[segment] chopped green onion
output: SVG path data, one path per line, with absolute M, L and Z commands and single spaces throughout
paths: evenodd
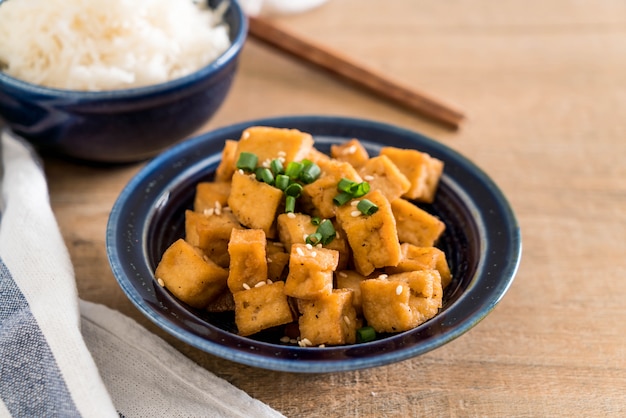
M 376 333 L 374 329 L 370 326 L 366 326 L 359 328 L 356 332 L 357 342 L 359 343 L 363 343 L 375 340 L 376 336 Z
M 323 239 L 322 233 L 316 232 L 315 233 L 308 235 L 305 240 L 306 244 L 315 245 L 319 244 Z
M 333 224 L 329 219 L 324 219 L 319 225 L 316 232 L 321 234 L 322 238 L 321 240 L 322 244 L 326 245 L 333 241 L 336 236 L 336 231 Z
M 298 178 L 303 182 L 307 184 L 314 182 L 320 176 L 321 172 L 321 168 L 317 164 L 310 162 L 309 164 L 305 164 Z
M 292 196 L 296 198 L 299 197 L 303 188 L 300 184 L 296 183 L 291 183 L 284 191 L 287 196 Z
M 296 197 L 288 195 L 287 194 L 285 201 L 285 212 L 289 213 L 290 212 L 294 212 L 295 210 Z
M 356 198 L 361 197 L 368 193 L 370 190 L 370 186 L 368 182 L 363 182 L 356 184 L 351 188 L 350 192 L 351 192 L 353 197 Z
M 342 178 L 339 182 L 337 186 L 337 190 L 344 192 L 352 194 L 351 193 L 352 187 L 357 183 L 354 181 L 346 178 Z
M 371 215 L 377 212 L 378 210 L 378 206 L 369 200 L 367 199 L 362 199 L 357 205 L 357 209 L 361 211 L 364 215 Z
M 278 174 L 276 177 L 275 182 L 275 186 L 279 189 L 285 191 L 290 184 L 291 180 L 290 180 L 289 176 L 282 174 Z
M 278 159 L 273 159 L 270 164 L 270 168 L 274 175 L 276 175 L 283 174 L 284 170 L 284 168 L 282 162 Z
M 314 162 L 308 159 L 304 159 L 300 161 L 303 165 L 303 166 L 307 166 L 313 164 L 314 164 Z
M 316 226 L 320 224 L 321 220 L 319 217 L 314 217 L 312 218 L 311 219 L 311 223 Z
M 333 201 L 336 205 L 341 206 L 346 203 L 352 199 L 352 195 L 350 193 L 346 192 L 340 192 L 340 193 L 336 195 L 333 199 Z
M 285 170 L 285 174 L 289 176 L 289 177 L 293 179 L 297 179 L 299 176 L 303 168 L 303 164 L 298 162 L 292 161 L 287 166 Z
M 256 169 L 255 173 L 257 180 L 261 181 L 270 185 L 274 184 L 274 177 L 270 169 L 264 167 L 260 167 Z
M 255 169 L 258 162 L 258 156 L 255 154 L 247 152 L 241 152 L 236 165 L 237 169 L 241 169 L 247 171 L 252 171 Z

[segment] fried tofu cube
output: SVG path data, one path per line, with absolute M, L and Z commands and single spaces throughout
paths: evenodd
M 331 157 L 315 148 L 311 148 L 311 149 L 308 154 L 307 153 L 306 159 L 313 162 L 317 164 L 327 161 L 331 159 Z
M 352 255 L 356 271 L 365 276 L 369 275 L 377 268 L 397 265 L 400 259 L 400 245 L 394 219 L 389 202 L 380 191 L 375 190 L 369 193 L 364 197 L 378 206 L 378 210 L 372 215 L 362 215 L 350 202 L 337 208 L 336 216 L 340 226 L 347 236 L 348 242 L 352 250 Z
M 412 329 L 436 315 L 442 304 L 442 291 L 439 273 L 435 270 L 425 270 L 397 274 L 384 278 L 379 278 L 364 280 L 361 284 L 363 314 L 368 324 L 378 332 L 399 332 Z
M 337 251 L 323 248 L 317 248 L 301 244 L 293 244 L 291 248 L 289 266 L 289 272 L 285 284 L 285 293 L 289 296 L 302 299 L 314 299 L 331 293 L 333 286 L 333 273 L 337 266 L 339 256 Z
M 263 230 L 268 238 L 274 238 L 276 234 L 275 227 L 275 219 L 277 211 L 283 200 L 283 192 L 279 189 L 265 183 L 258 181 L 250 175 L 240 173 L 236 171 L 232 178 L 231 192 L 228 199 L 228 204 L 233 213 L 241 224 L 249 228 Z
M 219 214 L 206 215 L 202 213 L 187 210 L 185 213 L 185 240 L 195 247 L 199 247 L 213 261 L 223 268 L 228 268 L 230 263 L 230 257 L 228 251 L 228 244 L 233 229 L 243 229 L 232 213 L 228 212 L 222 212 Z
M 223 207 L 227 206 L 231 187 L 230 182 L 201 182 L 196 185 L 196 193 L 194 198 L 193 211 L 198 212 L 212 214 L 217 212 L 217 214 L 221 213 Z
M 236 155 L 238 143 L 239 142 L 232 139 L 227 139 L 223 148 L 222 152 L 222 156 L 219 164 L 216 170 L 215 177 L 215 182 L 230 182 L 232 176 L 236 169 L 236 161 L 237 155 Z
M 201 250 L 191 245 L 182 239 L 178 239 L 166 249 L 155 271 L 155 279 L 167 289 L 178 299 L 195 308 L 204 308 L 223 291 L 226 286 L 228 271 L 213 262 L 205 256 Z
M 362 179 L 355 169 L 350 164 L 334 160 L 327 161 L 320 161 L 318 164 L 321 170 L 321 174 L 319 178 L 313 182 L 304 186 L 302 192 L 301 201 L 306 212 L 322 218 L 332 218 L 335 214 L 335 205 L 333 201 L 334 197 L 338 194 L 337 185 L 342 178 L 346 178 L 360 183 Z
M 381 155 L 376 157 L 371 158 L 360 167 L 359 172 L 362 178 L 370 184 L 371 190 L 380 190 L 390 202 L 393 202 L 407 192 L 412 185 L 407 178 L 389 158 L 385 155 Z
M 289 255 L 282 243 L 274 241 L 276 242 L 268 242 L 266 248 L 266 252 L 268 267 L 268 279 L 272 281 L 285 280 L 284 272 L 289 262 Z
M 278 237 L 283 244 L 287 252 L 291 251 L 291 247 L 295 243 L 303 244 L 306 243 L 306 237 L 311 234 L 316 232 L 317 226 L 313 224 L 311 216 L 301 213 L 295 213 L 291 214 L 280 214 L 277 218 L 277 223 Z M 324 248 L 335 250 L 339 252 L 339 260 L 337 269 L 345 269 L 348 265 L 351 255 L 349 246 L 346 239 L 339 234 L 329 243 L 324 245 Z
M 341 144 L 335 144 L 331 145 L 331 157 L 348 163 L 354 167 L 358 168 L 365 164 L 368 159 L 370 158 L 368 152 L 358 139 L 354 138 Z
M 227 283 L 230 290 L 234 293 L 242 290 L 248 287 L 254 287 L 257 283 L 266 281 L 268 277 L 268 268 L 266 256 L 266 237 L 264 232 L 259 229 L 233 229 L 228 246 L 228 250 L 230 257 L 230 263 Z
M 430 247 L 435 245 L 445 230 L 445 224 L 438 218 L 405 199 L 397 199 L 391 202 L 391 208 L 395 218 L 400 242 L 405 242 L 422 247 Z
M 294 320 L 292 311 L 287 297 L 284 293 L 284 282 L 279 281 L 250 289 L 236 292 L 233 295 L 235 306 L 235 321 L 239 335 L 244 336 L 251 335 L 266 329 L 281 325 L 290 323 Z
M 443 161 L 433 157 L 426 153 L 415 150 L 390 147 L 383 147 L 380 152 L 380 155 L 384 155 L 390 158 L 411 183 L 411 187 L 404 195 L 404 197 L 428 203 L 432 203 L 434 199 L 444 165 Z
M 312 300 L 299 301 L 298 305 L 301 315 L 298 320 L 301 341 L 316 346 L 321 344 L 328 345 L 354 344 L 356 340 L 356 329 L 359 324 L 354 306 L 352 301 L 353 293 L 351 289 L 334 289 L 331 294 Z
M 289 129 L 259 126 L 255 126 L 244 130 L 238 144 L 235 162 L 242 152 L 254 153 L 258 158 L 259 164 L 279 157 L 284 158 L 286 163 L 293 161 L 299 161 L 307 157 L 313 146 L 314 141 L 312 137 L 309 133 L 302 132 L 296 129 Z
M 352 301 L 358 316 L 362 315 L 362 306 L 360 283 L 368 278 L 352 270 L 343 270 L 341 271 L 337 271 L 335 275 L 335 288 L 340 289 L 352 289 L 353 295 Z
M 420 247 L 404 242 L 401 246 L 401 259 L 397 266 L 393 267 L 388 267 L 385 269 L 386 273 L 391 274 L 420 270 L 437 270 L 440 274 L 442 286 L 445 289 L 451 281 L 452 277 L 450 269 L 444 252 L 438 248 L 434 247 Z

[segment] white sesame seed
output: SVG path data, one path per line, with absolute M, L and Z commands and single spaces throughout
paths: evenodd
M 271 257 L 267 257 L 266 262 L 267 260 L 268 265 L 270 263 L 272 263 L 273 259 L 272 261 Z
M 308 243 L 307 242 L 306 247 L 308 250 L 312 250 L 313 248 L 314 247 L 310 244 Z
M 250 176 L 251 179 L 256 179 L 256 175 L 255 173 L 251 173 Z
M 282 343 L 286 343 L 290 342 L 290 338 L 288 336 L 284 336 L 280 338 L 280 340 Z
M 251 287 L 246 283 L 242 283 L 244 284 L 242 285 L 245 290 L 250 290 Z
M 381 274 L 377 277 L 380 279 L 384 279 L 388 278 L 388 275 L 386 274 Z
M 291 219 L 295 219 L 296 217 L 295 213 L 291 212 L 288 212 L 287 215 L 287 217 Z
M 244 173 L 243 169 L 239 169 L 238 172 L 239 174 L 243 175 Z
M 318 243 L 315 247 L 319 249 L 319 248 L 323 248 L 323 245 L 320 243 Z
M 297 343 L 299 341 L 295 339 L 290 339 L 289 342 L 293 344 Z
M 257 288 L 261 287 L 267 284 L 265 281 L 261 281 L 257 283 L 256 283 L 254 287 Z
M 204 256 L 202 257 L 205 262 L 209 262 L 209 257 L 205 254 L 206 255 L 202 255 Z
M 344 278 L 349 276 L 348 275 L 348 274 L 342 271 L 338 272 L 338 274 L 339 276 Z
M 242 135 L 242 139 L 247 139 L 250 135 L 251 134 L 247 131 L 245 131 Z
M 205 209 L 203 212 L 204 215 L 207 216 L 212 216 L 214 213 L 214 209 L 212 208 L 208 209 Z
M 347 316 L 343 316 L 343 319 L 345 323 L 349 326 L 351 323 L 351 321 L 349 317 Z
M 283 246 L 282 242 L 272 242 L 273 245 L 279 247 L 283 247 L 284 245 Z
M 357 200 L 354 200 L 350 202 L 350 205 L 354 207 L 356 207 L 359 203 L 361 201 Z
M 304 233 L 306 234 L 303 234 L 303 240 L 306 242 L 307 237 L 308 239 L 308 234 Z
M 222 209 L 220 208 L 215 208 L 215 212 L 214 210 L 215 215 L 219 215 L 218 216 L 222 214 Z
M 269 158 L 267 159 L 262 162 L 262 166 L 266 168 L 269 168 L 271 164 L 271 160 Z
M 266 280 L 268 281 L 266 281 L 268 285 L 273 284 L 273 281 L 269 279 Z
M 317 253 L 316 251 L 311 251 L 310 255 L 312 256 L 310 257 L 316 257 Z
M 278 151 L 277 156 L 280 157 L 284 157 L 286 156 L 286 152 L 284 151 Z
M 300 341 L 303 345 L 301 346 L 312 346 L 312 345 L 311 341 L 307 338 L 305 338 Z
M 357 217 L 361 216 L 361 212 L 357 210 L 358 211 L 352 211 L 351 214 L 352 217 Z
M 374 180 L 375 177 L 371 175 L 366 175 L 362 178 L 367 181 L 371 181 Z
M 296 251 L 299 256 L 304 256 L 304 254 L 303 250 L 299 247 L 298 248 L 297 246 Z
M 165 287 L 165 285 L 164 281 L 160 278 L 157 279 L 158 284 L 162 287 Z
M 223 211 L 227 212 L 231 212 L 233 210 L 228 206 L 224 207 L 223 206 Z
M 219 201 L 215 201 L 215 209 L 217 210 L 221 210 L 222 208 L 222 206 L 220 202 Z
M 396 288 L 396 295 L 400 295 L 401 294 L 403 290 L 403 286 L 402 285 L 398 285 Z
M 278 159 L 281 163 L 285 163 L 286 160 L 285 157 L 279 157 Z
M 339 232 L 336 232 L 335 238 L 338 239 L 342 238 L 341 237 Z
M 321 344 L 317 346 L 320 348 L 325 348 L 325 344 Z
M 357 147 L 356 145 L 352 145 L 347 148 L 343 150 L 342 154 L 345 155 L 347 155 L 355 153 L 357 151 Z

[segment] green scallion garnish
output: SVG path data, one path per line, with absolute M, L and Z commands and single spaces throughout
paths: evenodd
M 256 179 L 265 183 L 272 185 L 274 184 L 274 177 L 270 169 L 264 167 L 260 167 L 255 170 Z
M 276 176 L 275 182 L 275 186 L 279 189 L 285 191 L 290 184 L 291 183 L 291 179 L 287 175 L 283 174 L 280 174 Z
M 346 203 L 352 199 L 352 195 L 350 193 L 346 192 L 340 192 L 340 193 L 336 195 L 333 199 L 333 201 L 336 205 L 341 206 Z
M 375 340 L 376 336 L 376 333 L 374 329 L 370 326 L 365 326 L 365 327 L 358 328 L 356 332 L 357 342 L 359 343 L 363 343 Z
M 276 176 L 284 173 L 284 167 L 282 163 L 279 159 L 273 159 L 270 164 L 270 168 L 274 175 Z
M 290 213 L 288 212 L 293 212 L 295 211 L 296 197 L 288 195 L 287 195 L 285 199 L 285 212 Z
M 239 156 L 238 160 L 236 164 L 237 169 L 241 169 L 245 171 L 254 171 L 258 162 L 258 157 L 256 154 L 247 152 L 241 152 Z
M 285 170 L 285 174 L 291 178 L 294 179 L 298 179 L 301 172 L 303 168 L 303 163 L 293 161 L 289 163 L 288 164 Z
M 371 215 L 377 212 L 378 210 L 378 206 L 369 200 L 367 199 L 362 199 L 356 206 L 359 211 L 365 215 Z
M 335 239 L 336 235 L 336 231 L 332 222 L 328 219 L 324 219 L 319 225 L 316 232 L 322 235 L 321 242 L 323 245 L 327 245 Z
M 308 244 L 313 245 L 318 245 L 316 244 L 320 243 L 323 239 L 322 233 L 316 232 L 307 236 L 305 241 L 307 245 Z
M 291 183 L 284 191 L 287 196 L 292 196 L 296 198 L 299 197 L 303 188 L 300 184 L 296 183 Z
M 305 164 L 300 173 L 299 178 L 304 184 L 309 184 L 313 182 L 318 179 L 321 173 L 321 169 L 316 163 L 310 162 L 309 164 Z

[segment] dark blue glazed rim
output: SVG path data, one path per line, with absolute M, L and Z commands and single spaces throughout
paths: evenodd
M 322 116 L 292 116 L 249 121 L 215 130 L 174 146 L 147 164 L 122 191 L 111 212 L 107 228 L 106 246 L 112 271 L 123 290 L 140 311 L 162 329 L 184 342 L 208 353 L 239 363 L 271 370 L 310 373 L 334 372 L 375 367 L 411 358 L 439 347 L 467 332 L 492 311 L 512 283 L 520 261 L 522 246 L 519 226 L 508 202 L 494 182 L 480 169 L 466 158 L 442 144 L 411 131 L 379 122 L 349 118 Z M 369 343 L 336 347 L 300 347 L 279 343 L 280 334 L 262 333 L 254 338 L 236 336 L 232 314 L 211 314 L 188 307 L 155 283 L 153 272 L 166 246 L 184 234 L 184 211 L 192 206 L 195 183 L 211 179 L 220 159 L 225 139 L 238 139 L 244 128 L 259 125 L 300 129 L 313 135 L 318 149 L 328 151 L 331 144 L 354 138 L 361 140 L 372 155 L 376 155 L 382 145 L 418 149 L 444 161 L 445 168 L 435 202 L 423 207 L 446 222 L 447 228 L 438 245 L 446 252 L 454 279 L 444 293 L 444 306 L 438 315 L 413 330 L 393 335 L 383 335 Z

